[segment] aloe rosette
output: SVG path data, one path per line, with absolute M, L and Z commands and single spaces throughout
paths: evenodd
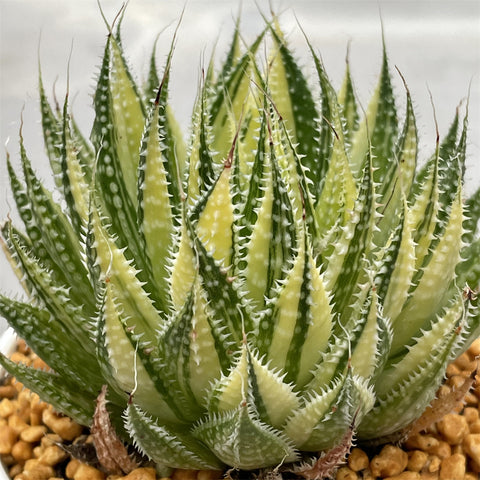
M 9 219 L 2 227 L 5 252 L 26 289 L 26 301 L 0 296 L 0 313 L 52 369 L 40 372 L 1 358 L 1 364 L 58 409 L 86 426 L 91 424 L 98 392 L 107 385 L 108 409 L 119 436 L 162 466 L 198 469 L 253 469 L 306 460 L 313 452 L 329 451 L 354 434 L 361 440 L 375 441 L 401 431 L 422 414 L 443 379 L 446 366 L 480 334 L 480 315 L 475 293 L 480 281 L 478 222 L 480 215 L 480 189 L 465 200 L 462 182 L 465 167 L 467 120 L 457 114 L 447 135 L 423 165 L 417 168 L 418 138 L 411 98 L 405 86 L 406 108 L 403 120 L 398 119 L 386 53 L 377 87 L 361 120 L 348 67 L 339 93 L 332 86 L 320 59 L 308 42 L 319 88 L 311 88 L 274 20 L 249 47 L 242 48 L 238 27 L 222 68 L 206 68 L 193 111 L 190 138 L 186 146 L 167 99 L 173 46 L 160 79 L 153 51 L 150 74 L 143 88 L 135 83 L 125 60 L 118 29 L 108 35 L 94 98 L 95 119 L 89 140 L 83 136 L 70 114 L 67 94 L 63 108 L 51 109 L 40 78 L 40 100 L 46 149 L 54 175 L 57 193 L 51 194 L 36 177 L 19 134 L 23 180 L 8 160 L 11 188 L 24 228 L 19 230 Z M 266 36 L 271 49 L 266 62 L 261 62 Z

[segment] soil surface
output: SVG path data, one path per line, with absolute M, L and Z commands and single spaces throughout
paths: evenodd
M 477 374 L 477 361 L 480 356 L 480 338 L 470 348 L 448 367 L 446 380 L 438 392 L 437 398 L 419 421 L 406 431 L 404 437 L 378 447 L 357 446 L 353 448 L 343 464 L 333 473 L 333 480 L 476 480 L 480 477 L 480 378 Z M 0 456 L 12 479 L 17 480 L 169 480 L 216 480 L 223 478 L 238 480 L 250 479 L 283 480 L 302 478 L 287 472 L 268 473 L 262 472 L 228 472 L 176 470 L 165 476 L 160 475 L 151 465 L 145 464 L 127 474 L 109 474 L 103 471 L 97 460 L 90 432 L 66 417 L 59 414 L 13 378 L 7 376 L 0 383 Z M 47 368 L 21 340 L 17 350 L 12 356 L 13 360 L 26 363 L 38 368 Z

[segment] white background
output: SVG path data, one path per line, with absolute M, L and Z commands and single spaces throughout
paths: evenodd
M 350 42 L 350 63 L 359 99 L 365 107 L 375 86 L 381 63 L 381 25 L 382 21 L 397 95 L 399 115 L 403 115 L 404 90 L 399 76 L 393 69 L 395 64 L 405 77 L 415 102 L 423 159 L 433 151 L 435 136 L 431 92 L 441 135 L 446 133 L 457 106 L 470 90 L 470 132 L 466 189 L 471 192 L 480 185 L 480 4 L 478 0 L 384 1 L 290 1 L 272 0 L 273 9 L 280 14 L 280 22 L 307 75 L 313 79 L 313 68 L 299 23 L 322 58 L 334 85 L 339 87 L 343 76 L 347 46 Z M 54 82 L 57 98 L 62 103 L 65 92 L 68 59 L 71 49 L 70 74 L 70 96 L 73 100 L 73 113 L 88 136 L 93 115 L 91 98 L 107 31 L 95 0 L 0 0 L 0 203 L 0 221 L 15 213 L 6 175 L 4 143 L 14 164 L 18 165 L 18 134 L 22 109 L 24 121 L 23 131 L 29 156 L 47 185 L 51 185 L 43 147 L 37 96 L 38 60 L 40 56 L 45 87 L 51 93 Z M 185 13 L 180 27 L 172 73 L 171 96 L 178 117 L 186 131 L 201 66 L 207 63 L 216 43 L 216 58 L 223 58 L 241 2 L 226 0 L 202 1 L 130 0 L 123 25 L 123 36 L 128 60 L 140 82 L 146 73 L 152 43 L 159 32 L 168 27 L 161 35 L 158 45 L 158 65 L 162 66 L 177 22 L 185 4 Z M 243 0 L 241 10 L 242 33 L 249 44 L 264 26 L 260 11 L 269 17 L 269 2 Z M 0 252 L 0 289 L 2 293 L 14 294 L 21 289 Z M 112 21 L 123 2 L 117 0 L 101 0 L 107 20 Z

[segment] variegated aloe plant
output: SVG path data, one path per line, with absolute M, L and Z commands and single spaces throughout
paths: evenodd
M 227 58 L 218 72 L 210 65 L 204 75 L 193 112 L 190 139 L 186 147 L 168 102 L 171 51 L 161 78 L 157 77 L 154 56 L 145 88 L 136 85 L 124 59 L 118 30 L 108 36 L 94 98 L 95 118 L 89 141 L 82 135 L 70 115 L 67 98 L 62 111 L 50 108 L 40 79 L 40 96 L 43 130 L 60 202 L 38 181 L 19 136 L 23 181 L 8 162 L 11 185 L 24 230 L 7 221 L 2 228 L 5 251 L 28 293 L 25 301 L 0 296 L 0 312 L 52 369 L 37 372 L 3 358 L 0 363 L 59 410 L 90 426 L 98 393 L 106 384 L 109 412 L 119 436 L 162 466 L 199 469 L 254 469 L 304 461 L 313 454 L 347 443 L 354 434 L 361 440 L 377 440 L 401 431 L 422 414 L 442 380 L 447 364 L 480 334 L 480 313 L 474 292 L 480 284 L 480 242 L 475 233 L 480 215 L 480 189 L 465 201 L 463 191 L 467 122 L 456 116 L 447 135 L 422 167 L 417 169 L 418 140 L 413 108 L 407 87 L 404 120 L 398 119 L 386 54 L 365 118 L 360 119 L 349 70 L 338 94 L 332 86 L 318 56 L 308 42 L 320 89 L 311 89 L 275 21 L 243 52 L 237 27 Z M 272 49 L 265 66 L 261 63 L 266 36 Z M 319 476 L 321 469 L 302 468 L 304 476 Z

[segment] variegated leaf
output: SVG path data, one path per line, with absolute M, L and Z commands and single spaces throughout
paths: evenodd
M 199 424 L 193 431 L 194 436 L 200 440 L 223 462 L 236 468 L 247 470 L 278 465 L 282 463 L 298 460 L 298 454 L 289 439 L 279 431 L 260 421 L 253 407 L 246 400 L 234 410 L 221 414 L 213 415 Z
M 158 464 L 165 466 L 205 470 L 218 470 L 224 467 L 223 463 L 210 452 L 202 443 L 197 441 L 187 432 L 177 429 L 170 428 L 144 412 L 134 403 L 130 403 L 125 412 L 125 426 L 131 437 L 135 439 L 135 446 Z

